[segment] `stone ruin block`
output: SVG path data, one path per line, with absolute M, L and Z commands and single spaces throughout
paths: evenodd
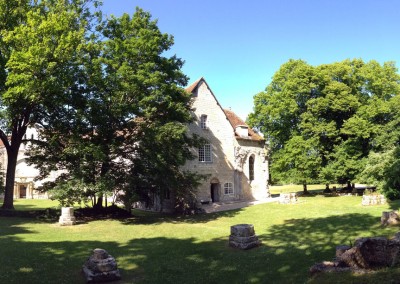
M 377 205 L 386 204 L 386 199 L 384 195 L 363 195 L 362 200 L 362 205 L 364 206 Z
M 262 243 L 261 242 L 255 234 L 254 227 L 253 225 L 249 224 L 241 224 L 237 225 L 231 226 L 231 234 L 229 237 L 229 246 L 240 249 L 245 250 L 253 248 L 258 246 Z
M 398 213 L 398 211 L 391 211 L 389 212 L 382 212 L 381 221 L 381 225 L 383 226 L 392 225 L 396 225 L 400 223 L 400 219 Z
M 297 202 L 298 201 L 297 194 L 295 193 L 280 193 L 279 202 L 281 204 L 292 204 Z
M 74 211 L 73 207 L 62 207 L 61 211 L 61 215 L 59 219 L 59 224 L 63 226 L 70 226 L 76 224 L 76 219 L 74 216 Z
M 93 250 L 93 253 L 88 259 L 83 266 L 83 271 L 85 275 L 87 283 L 107 282 L 119 280 L 121 279 L 120 273 L 118 267 L 117 269 L 117 264 L 115 258 L 108 254 L 106 250 L 98 248 Z
M 316 264 L 310 268 L 310 273 L 313 274 L 319 272 L 330 272 L 334 271 L 337 272 L 349 270 L 354 271 L 368 270 L 371 269 L 397 266 L 400 262 L 400 232 L 398 232 L 393 239 L 389 239 L 382 237 L 358 238 L 353 247 L 343 245 L 336 247 L 336 257 L 334 262 L 324 262 Z

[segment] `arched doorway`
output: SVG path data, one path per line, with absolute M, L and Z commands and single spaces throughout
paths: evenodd
M 220 188 L 221 188 L 219 180 L 217 178 L 213 178 L 210 182 L 210 191 L 211 201 L 214 202 L 219 202 L 220 200 Z
M 24 199 L 26 199 L 27 195 L 27 186 L 24 184 L 19 184 L 19 198 Z

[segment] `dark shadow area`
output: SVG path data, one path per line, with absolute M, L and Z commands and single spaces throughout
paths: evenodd
M 284 283 L 290 283 L 287 275 L 296 275 L 302 284 L 309 277 L 308 270 L 313 264 L 324 261 L 331 261 L 335 256 L 335 252 L 336 246 L 341 244 L 352 245 L 356 238 L 366 236 L 364 232 L 368 231 L 369 236 L 381 236 L 385 230 L 380 227 L 380 222 L 379 218 L 366 214 L 350 214 L 346 215 L 330 216 L 325 218 L 307 219 L 294 219 L 286 220 L 283 224 L 272 226 L 267 234 L 259 236 L 264 244 L 274 244 L 271 250 L 275 251 L 274 261 L 281 265 L 276 269 L 282 272 L 279 278 Z M 386 231 L 389 237 L 393 235 L 393 231 Z M 287 279 L 287 282 L 282 279 Z
M 157 213 L 144 211 L 134 210 L 132 217 L 119 220 L 124 224 L 129 225 L 133 225 L 142 224 L 140 225 L 152 224 L 152 225 L 164 223 L 205 223 L 225 217 L 233 217 L 239 213 L 243 209 L 236 209 L 234 210 L 224 211 L 213 213 L 205 213 L 190 215 L 168 215 Z
M 389 204 L 391 210 L 395 210 L 398 211 L 400 207 L 400 200 L 398 199 L 396 200 L 388 200 L 388 204 Z
M 15 218 L 1 218 L 0 252 L 2 256 L 0 263 L 3 271 L 0 275 L 0 283 L 85 283 L 81 267 L 94 248 L 104 248 L 117 259 L 123 280 L 115 283 L 303 283 L 309 278 L 308 271 L 309 267 L 318 262 L 334 258 L 336 245 L 352 243 L 358 237 L 364 236 L 366 231 L 371 235 L 392 234 L 393 230 L 384 229 L 379 226 L 379 218 L 366 214 L 349 214 L 323 218 L 291 219 L 270 227 L 257 227 L 256 230 L 262 243 L 260 247 L 246 251 L 239 250 L 228 247 L 228 235 L 208 241 L 200 241 L 195 237 L 180 239 L 167 236 L 149 238 L 135 237 L 135 222 L 130 223 L 132 235 L 128 243 L 102 241 L 102 235 L 97 235 L 95 230 L 93 240 L 83 241 L 61 240 L 54 238 L 54 242 L 30 241 L 16 234 L 35 234 L 37 233 L 24 228 L 25 219 Z M 169 217 L 161 222 L 184 222 L 195 223 L 198 217 L 179 220 Z M 140 224 L 154 225 L 161 221 L 157 217 L 154 222 L 146 218 L 138 217 Z M 212 220 L 230 212 L 222 212 L 210 217 Z M 79 225 L 66 230 L 79 232 Z M 208 228 L 204 226 L 205 234 Z

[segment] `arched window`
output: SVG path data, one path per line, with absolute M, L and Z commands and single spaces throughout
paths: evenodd
M 254 180 L 254 157 L 252 156 L 250 156 L 249 161 L 249 180 L 252 181 Z

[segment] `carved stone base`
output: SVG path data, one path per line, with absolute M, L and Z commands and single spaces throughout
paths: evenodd
M 76 224 L 76 219 L 74 216 L 74 211 L 73 207 L 62 207 L 60 219 L 59 217 L 59 224 L 63 226 L 70 226 Z
M 258 246 L 262 243 L 261 242 L 255 234 L 254 227 L 253 225 L 249 224 L 241 224 L 237 225 L 231 226 L 231 234 L 229 237 L 229 246 L 245 250 L 253 248 Z

